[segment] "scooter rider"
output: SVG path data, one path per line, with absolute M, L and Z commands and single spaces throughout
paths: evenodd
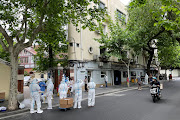
M 156 85 L 158 89 L 158 95 L 160 92 L 160 83 L 155 76 L 154 78 L 153 76 L 153 80 L 150 84 L 152 88 L 153 85 Z

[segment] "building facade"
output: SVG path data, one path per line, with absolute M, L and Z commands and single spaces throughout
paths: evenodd
M 107 75 L 108 79 L 108 84 L 111 85 L 119 85 L 125 83 L 126 83 L 127 77 L 127 68 L 124 64 L 119 62 L 116 57 L 112 57 L 105 61 L 106 57 L 102 55 L 103 53 L 103 49 L 100 49 L 101 44 L 94 40 L 94 38 L 100 38 L 100 34 L 96 31 L 89 31 L 89 29 L 88 28 L 84 30 L 81 29 L 81 25 L 79 25 L 80 32 L 78 33 L 75 28 L 72 24 L 68 24 L 68 37 L 69 43 L 68 54 L 68 58 L 70 63 L 70 67 L 74 69 L 74 73 L 70 73 L 70 77 L 75 79 L 75 80 L 79 79 L 84 80 L 85 76 L 88 76 L 88 78 L 92 77 L 95 82 L 97 86 L 102 85 L 105 83 L 104 76 Z M 116 11 L 120 20 L 121 20 L 122 16 L 127 22 L 127 13 L 125 5 L 124 5 L 119 1 L 121 0 L 101 0 L 99 6 L 97 7 L 102 7 L 100 8 L 106 7 L 108 12 L 112 19 L 113 20 L 115 20 L 115 13 Z M 135 78 L 139 75 L 143 78 L 145 75 L 145 70 L 146 60 L 141 55 L 135 57 L 137 58 L 133 58 L 130 65 L 130 79 L 134 79 Z M 103 23 L 104 32 L 109 32 L 107 27 L 108 23 Z M 90 7 L 94 6 L 91 2 Z
M 32 71 L 35 66 L 34 59 L 34 55 L 38 54 L 37 53 L 33 48 L 32 45 L 31 47 L 25 48 L 25 49 L 21 51 L 19 55 L 20 65 L 25 67 L 25 71 L 29 72 L 28 73 Z
M 1 82 L 0 87 L 0 93 L 5 93 L 5 100 L 8 100 L 9 96 L 10 83 L 11 69 L 10 63 L 0 58 L 0 77 L 1 75 L 0 80 L 0 84 Z M 18 74 L 17 78 L 18 82 L 18 89 L 17 87 L 19 94 L 22 94 L 23 92 L 23 87 L 24 83 L 23 85 L 24 81 L 23 83 L 24 75 L 24 67 L 22 66 L 18 66 Z

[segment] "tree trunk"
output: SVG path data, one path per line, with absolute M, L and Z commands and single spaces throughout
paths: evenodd
M 53 76 L 53 54 L 52 45 L 50 43 L 49 48 L 49 72 L 51 76 L 50 78 L 54 77 Z
M 129 88 L 130 86 L 130 73 L 129 66 L 129 62 L 127 67 L 128 75 L 128 80 L 129 80 L 127 84 Z
M 9 98 L 8 103 L 9 101 L 8 105 L 8 109 L 10 110 L 14 110 L 17 109 L 18 105 L 17 107 L 17 97 L 18 85 L 17 87 L 18 83 L 17 79 L 18 69 L 18 57 L 16 56 L 11 52 L 10 55 L 11 63 L 10 61 L 11 65 L 11 70 L 10 83 Z
M 165 68 L 165 80 L 167 80 L 167 68 Z
M 147 65 L 147 73 L 149 77 L 150 75 L 150 66 L 154 55 L 154 51 L 153 49 L 150 53 L 149 51 L 149 59 Z

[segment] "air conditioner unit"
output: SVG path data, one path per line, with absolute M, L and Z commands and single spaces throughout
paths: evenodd
M 103 66 L 103 62 L 99 62 L 99 67 L 102 67 Z

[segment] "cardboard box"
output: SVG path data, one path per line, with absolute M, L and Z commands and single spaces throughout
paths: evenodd
M 160 84 L 160 88 L 162 91 L 163 88 L 163 84 Z
M 0 92 L 0 99 L 5 99 L 5 92 Z
M 73 98 L 66 98 L 64 99 L 60 99 L 60 104 L 68 105 L 69 104 L 73 104 Z
M 60 104 L 60 108 L 69 108 L 73 107 L 73 104 Z
M 64 100 L 67 100 L 68 104 L 73 104 L 73 98 L 67 98 Z
M 67 105 L 67 100 L 63 99 L 60 99 L 59 103 L 60 101 L 60 104 Z

